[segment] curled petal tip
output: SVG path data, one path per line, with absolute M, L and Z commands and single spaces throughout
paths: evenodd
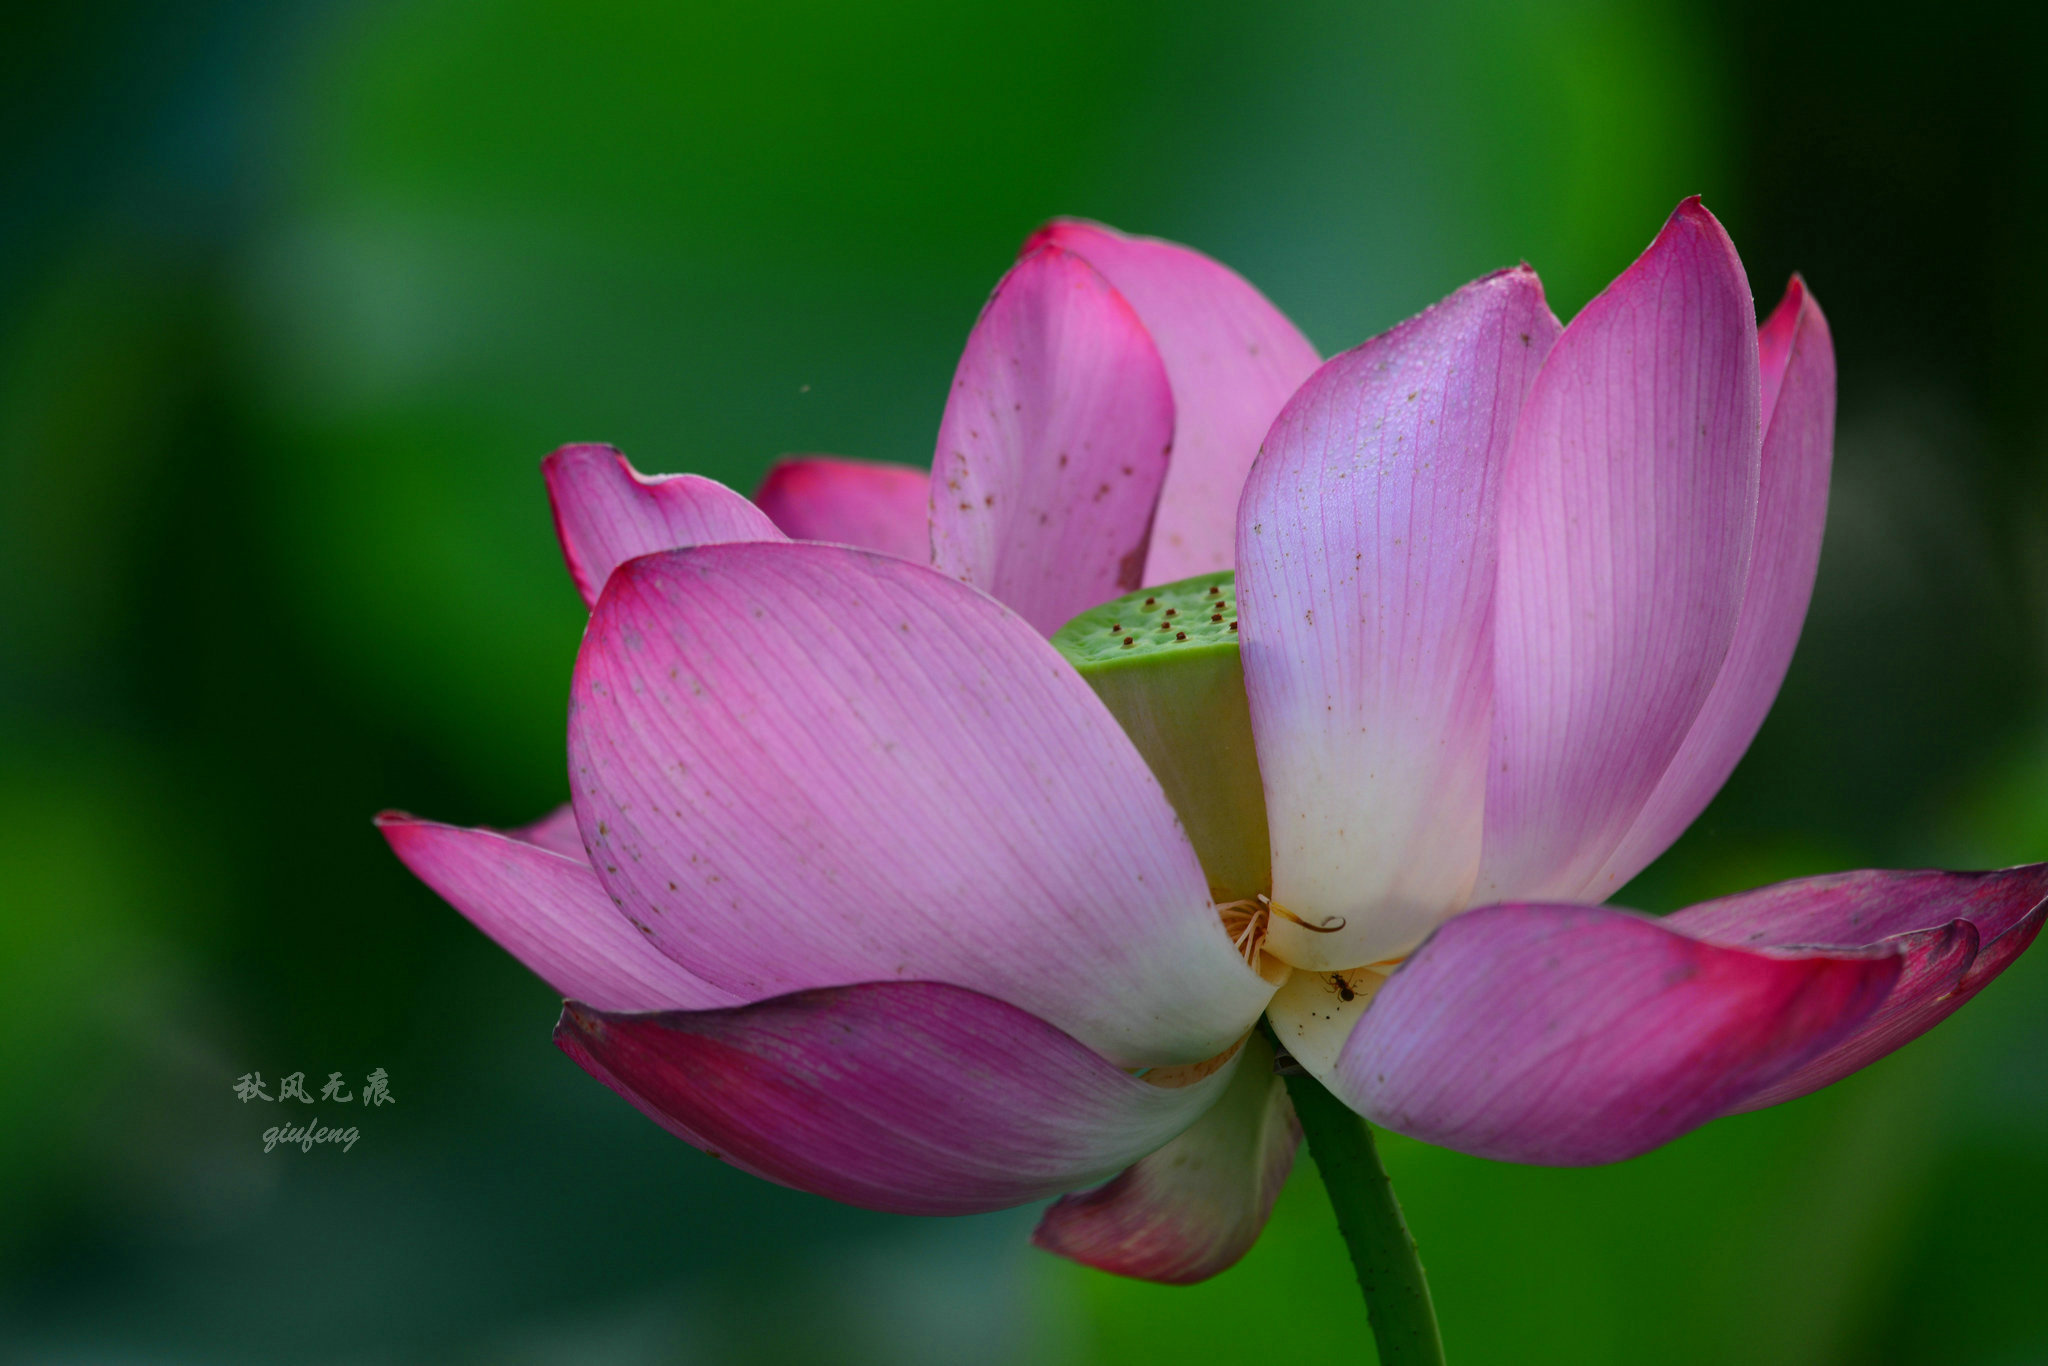
M 1098 234 L 1112 238 L 1123 238 L 1127 236 L 1118 230 L 1096 221 L 1072 216 L 1060 216 L 1049 220 L 1025 238 L 1018 251 L 1018 259 L 1022 259 L 1042 247 L 1054 246 L 1072 250 L 1077 238 Z
M 557 447 L 542 459 L 541 468 L 545 473 L 575 460 L 600 457 L 623 458 L 623 453 L 610 443 L 594 442 L 571 442 Z
M 607 1034 L 607 1021 L 605 1012 L 576 997 L 565 997 L 553 1035 L 555 1043 L 566 1051 L 571 1051 L 567 1041 L 573 1037 L 595 1044 L 601 1042 Z
M 1028 235 L 1020 245 L 1017 255 L 1017 260 L 1022 260 L 1045 246 L 1058 244 L 1069 221 L 1063 218 L 1056 218 L 1045 223 Z
M 2048 910 L 2048 865 L 2026 865 L 1988 873 L 1860 871 L 1789 881 L 1688 908 L 1668 918 L 1667 924 L 1708 941 L 1765 948 L 1812 943 L 1871 947 L 1897 955 L 1903 971 L 1880 1008 L 1844 1040 L 1787 1076 L 1730 1106 L 1737 1111 L 1755 1109 L 1807 1094 L 1864 1067 L 1923 1034 L 1967 1003 L 2032 943 Z
M 1042 230 L 1027 241 L 1017 254 L 1017 265 L 1036 259 L 1049 258 L 1070 254 L 1063 251 L 1056 240 Z M 1004 289 L 1010 277 L 1006 276 L 997 285 L 993 293 L 999 295 Z
M 542 463 L 557 532 L 569 571 L 586 604 L 594 604 L 613 568 L 637 556 L 684 546 L 741 540 L 780 540 L 785 538 L 765 513 L 724 485 L 695 475 L 644 476 L 622 454 L 610 446 L 584 444 L 561 447 Z

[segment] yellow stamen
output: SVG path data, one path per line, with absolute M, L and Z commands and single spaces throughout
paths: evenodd
M 1341 916 L 1320 924 L 1312 924 L 1263 893 L 1254 897 L 1219 903 L 1216 907 L 1234 946 L 1247 963 L 1256 969 L 1270 930 L 1272 916 L 1278 915 L 1308 931 L 1321 934 L 1333 933 L 1344 928 L 1345 922 Z
M 1257 969 L 1270 924 L 1270 912 L 1264 896 L 1254 899 L 1241 899 L 1219 904 L 1216 908 L 1234 947 L 1249 965 Z

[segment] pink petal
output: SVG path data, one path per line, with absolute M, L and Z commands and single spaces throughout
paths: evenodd
M 386 811 L 375 822 L 406 867 L 492 939 L 563 996 L 598 1002 L 614 1010 L 695 1009 L 734 1003 L 738 998 L 696 977 L 658 951 L 609 900 L 588 864 L 493 830 L 458 827 Z
M 1302 1135 L 1281 1079 L 1274 1073 L 1272 1048 L 1260 1034 L 1249 1037 L 1228 1090 L 1192 1127 L 1095 1190 L 1064 1196 L 1047 1210 L 1031 1239 L 1038 1247 L 1104 1271 L 1168 1284 L 1192 1284 L 1234 1266 L 1257 1240 L 1292 1166 Z
M 1468 912 L 1448 923 L 1382 987 L 1348 1040 L 1327 1083 L 1348 1104 L 1377 1123 L 1426 1141 L 1484 1157 L 1550 1165 L 1591 1165 L 1638 1155 L 1740 1105 L 1838 1044 L 1877 1010 L 1901 974 L 1902 959 L 1894 953 L 1754 951 L 1702 942 L 1647 916 L 1604 907 L 1512 903 Z
M 1271 825 L 1274 899 L 1311 924 L 1343 924 L 1335 933 L 1315 933 L 1278 917 L 1268 945 L 1295 967 L 1339 969 L 1405 954 L 1468 899 L 1478 869 L 1492 705 L 1491 648 L 1496 490 L 1524 396 L 1558 333 L 1535 274 L 1523 267 L 1480 279 L 1412 320 L 1323 365 L 1282 411 L 1246 484 L 1240 509 L 1238 594 L 1245 681 Z
M 922 981 L 870 983 L 794 994 L 734 1009 L 623 1016 L 569 1004 L 556 1031 L 557 1044 L 583 1067 L 663 1126 L 713 1155 L 779 1183 L 855 1205 L 905 1214 L 955 1215 L 1007 1208 L 1096 1181 L 1171 1139 L 1206 1110 L 1230 1083 L 1231 1065 L 1178 1089 L 1151 1085 L 1118 1069 L 1044 1021 L 1005 1003 L 958 987 Z
M 931 480 L 928 472 L 908 466 L 821 456 L 790 456 L 773 464 L 753 500 L 789 538 L 855 545 L 923 563 L 930 557 L 929 505 Z
M 715 481 L 693 475 L 641 476 L 617 449 L 602 445 L 564 445 L 542 462 L 558 534 L 572 578 L 587 604 L 594 604 L 614 567 L 640 555 L 696 544 L 785 539 L 766 514 L 738 494 Z
M 2039 864 L 1986 873 L 1860 871 L 1796 880 L 1697 905 L 1669 916 L 1664 923 L 1709 942 L 1746 947 L 1800 945 L 1883 946 L 1903 954 L 1905 970 L 1881 1008 L 1845 1041 L 1734 1108 L 1755 1109 L 1817 1090 L 1899 1048 L 1951 1015 L 2008 966 L 2034 940 L 2048 911 L 2048 865 Z
M 1699 815 L 1729 776 L 1761 726 L 1789 666 L 1812 594 L 1826 513 L 1835 408 L 1835 365 L 1827 322 L 1797 277 L 1760 333 L 1767 424 L 1763 443 L 1759 508 L 1749 576 L 1734 639 L 1710 695 L 1657 788 L 1587 894 L 1594 900 L 1610 896 L 1673 842 Z
M 941 424 L 931 488 L 932 565 L 1004 601 L 1047 636 L 1080 611 L 1139 587 L 1153 514 L 1174 436 L 1174 400 L 1158 353 L 1134 311 L 1086 261 L 1053 247 L 1042 247 L 1021 259 L 998 286 L 968 339 Z
M 1811 368 L 1818 357 L 1825 357 L 1830 438 L 1832 433 L 1834 367 L 1831 336 L 1824 318 L 1801 277 L 1795 272 L 1778 306 L 1759 327 L 1759 360 L 1761 384 L 1761 426 L 1768 444 L 1777 404 L 1796 349 L 1806 350 L 1805 363 Z
M 945 981 L 995 996 L 1050 1021 L 1123 1066 L 1200 1061 L 1236 1041 L 1272 992 L 1235 952 L 1210 904 L 1200 865 L 1156 779 L 1093 691 L 1051 646 L 1002 605 L 941 575 L 897 559 L 842 547 L 796 543 L 710 546 L 637 561 L 617 572 L 591 619 L 573 681 L 569 733 L 574 805 L 600 879 L 666 952 L 707 979 L 750 1000 L 813 987 L 895 978 Z
M 534 822 L 501 833 L 587 865 L 588 861 L 576 823 L 573 805 L 565 803 Z
M 1694 198 L 1680 205 L 1650 248 L 1566 328 L 1533 386 L 1514 439 L 1499 501 L 1501 540 L 1495 640 L 1495 718 L 1478 900 L 1577 899 L 1619 845 L 1698 717 L 1732 641 L 1747 575 L 1757 507 L 1760 452 L 1758 352 L 1749 292 L 1735 251 L 1718 223 Z
M 1291 394 L 1319 365 L 1318 353 L 1291 323 L 1251 285 L 1228 268 L 1192 249 L 1157 239 L 1129 236 L 1098 224 L 1061 219 L 1045 227 L 1025 244 L 1026 253 L 1047 242 L 1080 255 L 1104 275 L 1137 311 L 1164 361 L 1176 408 L 1173 457 L 1159 504 L 1144 582 L 1152 585 L 1233 566 L 1236 547 L 1236 511 L 1239 491 L 1271 423 Z

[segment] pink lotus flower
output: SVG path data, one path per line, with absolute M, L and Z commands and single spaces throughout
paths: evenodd
M 568 998 L 556 1041 L 585 1068 L 684 1140 L 770 1180 L 881 1210 L 963 1214 L 1058 1195 L 1035 1236 L 1042 1246 L 1127 1275 L 1194 1281 L 1230 1265 L 1256 1238 L 1300 1139 L 1258 1021 L 1350 1108 L 1391 1129 L 1488 1158 L 1555 1164 L 1607 1163 L 1651 1149 L 1712 1118 L 1807 1094 L 1890 1051 L 1949 1015 L 2032 942 L 2048 899 L 2048 865 L 1985 874 L 1858 872 L 1784 883 L 1655 918 L 1597 905 L 1662 851 L 1704 807 L 1753 737 L 1788 665 L 1817 565 L 1832 439 L 1834 363 L 1825 320 L 1798 280 L 1759 331 L 1733 244 L 1696 200 L 1682 204 L 1644 255 L 1564 328 L 1526 267 L 1478 279 L 1425 313 L 1314 370 L 1265 426 L 1314 356 L 1250 286 L 1184 249 L 1065 224 L 1035 238 L 978 323 L 955 382 L 929 484 L 931 568 L 916 536 L 925 478 L 836 462 L 785 466 L 763 495 L 779 522 L 710 480 L 643 480 L 602 447 L 551 456 L 549 483 L 571 572 L 594 607 L 571 689 L 571 809 L 509 835 L 386 815 L 384 834 L 415 873 Z M 1235 591 L 1201 589 L 1210 641 L 1237 627 L 1256 770 L 1239 769 L 1223 737 L 1129 733 L 1047 632 L 1135 582 L 1229 565 L 1234 527 Z M 1223 876 L 1203 784 L 1264 806 L 1256 874 Z M 783 537 L 853 538 L 892 553 Z

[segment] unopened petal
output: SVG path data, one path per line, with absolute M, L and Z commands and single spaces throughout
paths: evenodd
M 1175 402 L 1158 352 L 1130 306 L 1095 269 L 1078 257 L 1048 245 L 1025 255 L 999 284 L 968 339 L 941 424 L 931 483 L 932 565 L 1004 601 L 1047 636 L 1081 610 L 1139 587 L 1154 512 L 1173 440 Z
M 1158 584 L 1234 566 L 1238 493 L 1271 423 L 1289 397 L 1319 364 L 1319 355 L 1294 325 L 1242 277 L 1204 254 L 1170 241 L 1128 235 L 1098 224 L 1063 219 L 1046 226 L 1026 244 L 1026 252 L 1048 242 L 1086 258 L 1132 304 L 1158 348 L 1171 383 L 1176 411 L 1172 460 L 1159 502 L 1144 583 Z
M 771 467 L 753 500 L 788 538 L 855 545 L 923 563 L 930 555 L 929 509 L 930 479 L 927 471 L 909 466 L 814 455 L 784 457 Z
M 636 561 L 615 575 L 587 631 L 573 684 L 569 730 L 573 802 L 600 879 L 666 952 L 726 989 L 751 999 L 807 988 L 894 978 L 945 981 L 991 994 L 1046 1019 L 1124 1066 L 1200 1061 L 1237 1040 L 1272 991 L 1235 952 L 1209 899 L 1201 867 L 1157 781 L 1101 702 L 1052 647 L 1011 611 L 960 583 L 901 560 L 842 547 L 797 543 L 711 546 Z
M 1880 1008 L 1903 968 L 1896 952 L 1752 950 L 1709 943 L 1645 916 L 1606 907 L 1512 903 L 1471 911 L 1450 921 L 1382 986 L 1353 1031 L 1325 1084 L 1367 1118 L 1416 1138 L 1483 1157 L 1549 1165 L 1591 1165 L 1636 1156 L 1744 1103 L 1834 1048 Z
M 1831 338 L 1824 319 L 1800 275 L 1794 274 L 1781 301 L 1758 328 L 1760 380 L 1761 423 L 1767 443 L 1783 387 L 1796 356 L 1804 352 L 1803 363 L 1811 368 L 1823 356 L 1826 363 L 1821 373 L 1828 379 L 1830 433 L 1832 429 L 1834 365 Z
M 1497 490 L 1524 397 L 1559 332 L 1534 273 L 1522 267 L 1478 280 L 1412 320 L 1328 362 L 1303 386 L 1275 423 L 1244 490 L 1239 516 L 1238 606 L 1246 686 L 1272 834 L 1273 898 L 1294 914 L 1272 921 L 1270 949 L 1296 967 L 1335 969 L 1399 956 L 1468 900 L 1479 864 L 1492 706 L 1492 642 Z
M 1828 326 L 1817 305 L 1797 278 L 1760 332 L 1767 417 L 1762 452 L 1760 499 L 1750 570 L 1734 639 L 1707 701 L 1625 839 L 1587 890 L 1587 899 L 1602 899 L 1620 888 L 1684 832 L 1723 785 L 1763 723 L 1790 664 L 1812 594 L 1826 514 L 1835 409 L 1835 366 Z
M 588 864 L 510 835 L 484 829 L 458 827 L 387 811 L 376 822 L 396 854 L 413 873 L 562 996 L 584 1000 L 615 1010 L 693 1009 L 734 1003 L 738 998 L 703 981 L 664 955 L 612 904 Z
M 739 494 L 713 480 L 692 475 L 644 476 L 635 471 L 624 455 L 610 446 L 584 444 L 561 447 L 542 462 L 557 531 L 571 576 L 587 604 L 594 604 L 613 568 L 637 556 L 696 544 L 785 539 L 766 514 Z
M 1753 1109 L 1803 1095 L 1842 1078 L 1920 1036 L 1968 1002 L 2033 942 L 2048 911 L 2048 865 L 2036 864 L 1987 873 L 1860 871 L 1796 880 L 1697 905 L 1673 914 L 1664 922 L 1709 942 L 1745 946 L 1815 945 L 1890 948 L 1904 958 L 1903 973 L 1881 1007 L 1846 1040 L 1734 1108 Z
M 1256 1033 L 1248 1039 L 1230 1087 L 1194 1125 L 1099 1188 L 1066 1196 L 1049 1207 L 1032 1237 L 1038 1247 L 1114 1274 L 1173 1284 L 1202 1281 L 1234 1265 L 1255 1243 L 1290 1172 L 1302 1136 L 1281 1078 L 1274 1074 L 1272 1047 Z
M 1533 386 L 1514 440 L 1499 503 L 1501 542 L 1495 637 L 1495 717 L 1478 900 L 1581 899 L 1626 834 L 1698 717 L 1729 650 L 1743 598 L 1756 519 L 1761 438 L 1758 345 L 1749 289 L 1731 242 L 1696 199 L 1681 204 L 1651 247 L 1566 328 Z
M 557 1044 L 589 1072 L 684 1140 L 759 1176 L 851 1204 L 904 1214 L 953 1215 L 1007 1208 L 1095 1182 L 1174 1138 L 1230 1087 L 1235 1061 L 1183 1088 L 1158 1087 L 1120 1070 L 1044 1021 L 991 997 L 934 982 L 886 982 L 804 992 L 734 1009 L 625 1016 L 569 1004 L 556 1031 Z

